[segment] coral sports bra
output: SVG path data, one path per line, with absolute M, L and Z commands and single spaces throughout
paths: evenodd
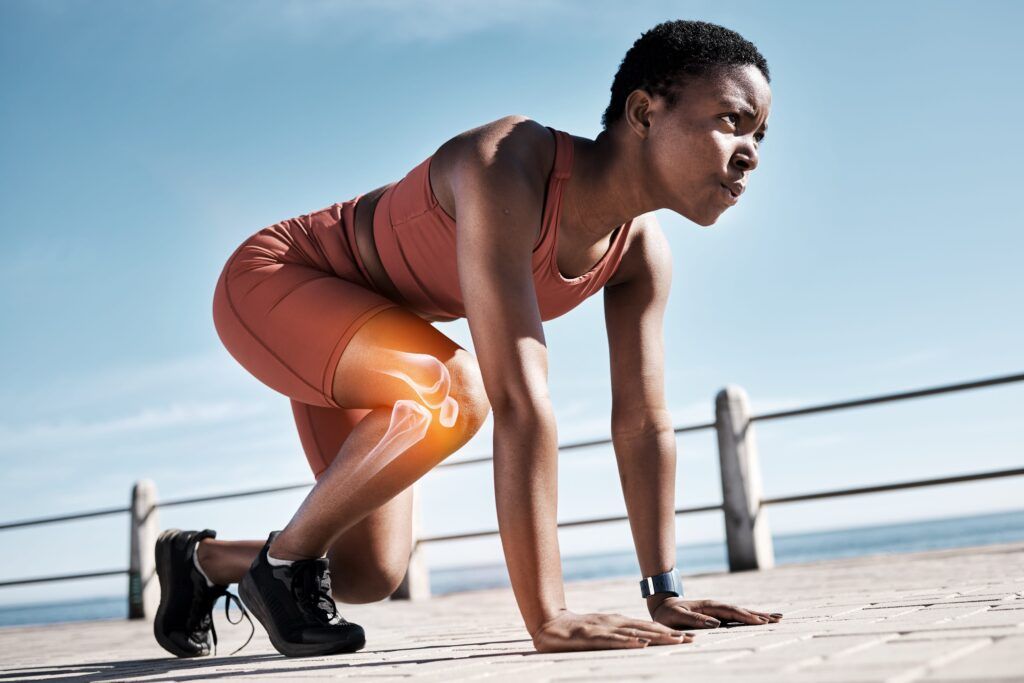
M 373 217 L 373 235 L 382 266 L 400 293 L 412 307 L 438 320 L 451 320 L 466 316 L 458 277 L 456 251 L 456 222 L 439 204 L 430 185 L 429 172 L 432 155 L 411 170 L 403 179 L 387 188 L 377 202 Z M 563 191 L 573 166 L 573 147 L 568 133 L 548 127 L 555 136 L 556 148 L 553 168 L 548 181 L 540 235 L 533 248 L 532 269 L 541 319 L 546 321 L 562 315 L 602 288 L 614 273 L 621 259 L 632 220 L 615 228 L 608 250 L 591 270 L 577 277 L 567 278 L 557 268 L 558 229 Z

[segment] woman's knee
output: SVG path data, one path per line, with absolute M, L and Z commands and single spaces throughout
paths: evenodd
M 472 353 L 460 348 L 445 363 L 451 380 L 449 394 L 458 405 L 458 416 L 453 428 L 466 442 L 480 429 L 490 412 L 490 408 L 478 362 Z
M 332 569 L 331 584 L 332 596 L 336 601 L 351 604 L 361 604 L 379 601 L 387 598 L 397 590 L 405 576 L 405 567 L 397 564 L 377 565 L 360 568 L 358 572 L 336 572 Z

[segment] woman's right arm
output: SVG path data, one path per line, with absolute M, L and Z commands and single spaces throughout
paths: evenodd
M 507 143 L 491 146 L 492 154 L 477 147 L 465 151 L 451 177 L 457 221 L 457 264 L 467 318 L 494 420 L 494 445 L 493 462 L 497 513 L 502 545 L 517 603 L 530 634 L 565 609 L 556 521 L 557 477 L 557 434 L 547 386 L 547 353 L 531 270 L 532 247 L 542 214 L 543 188 L 538 189 L 524 161 Z
M 547 385 L 547 353 L 532 273 L 532 250 L 542 218 L 545 180 L 537 168 L 529 144 L 545 144 L 536 135 L 551 136 L 544 128 L 509 133 L 500 144 L 479 144 L 463 153 L 451 176 L 457 222 L 457 260 L 461 289 L 475 350 L 494 417 L 494 476 L 499 531 L 514 594 L 527 628 L 539 651 L 645 646 L 644 637 L 653 642 L 685 642 L 670 635 L 673 630 L 656 623 L 613 615 L 576 615 L 566 610 L 557 535 L 557 432 Z

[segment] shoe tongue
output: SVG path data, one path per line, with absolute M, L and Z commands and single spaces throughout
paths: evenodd
M 291 565 L 292 570 L 295 571 L 302 567 L 302 573 L 309 577 L 317 577 L 317 579 L 322 585 L 325 581 L 329 581 L 329 560 L 326 558 L 310 558 L 312 559 L 298 560 Z
M 313 586 L 318 586 L 318 599 L 315 603 L 316 607 L 322 612 L 324 618 L 328 623 L 337 613 L 336 608 L 330 598 L 329 560 L 325 557 L 297 561 L 292 568 L 296 568 L 300 563 L 308 568 L 307 580 L 311 580 Z
M 324 571 L 329 569 L 329 560 L 326 558 L 310 558 L 306 559 L 296 560 L 290 564 L 293 569 L 300 567 L 301 566 L 310 568 L 311 573 L 322 574 Z

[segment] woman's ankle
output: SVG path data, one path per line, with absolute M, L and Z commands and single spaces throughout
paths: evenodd
M 211 558 L 211 551 L 216 552 L 211 542 L 217 542 L 210 538 L 204 538 L 197 543 L 193 557 L 193 563 L 209 584 L 228 585 L 232 581 L 224 581 L 222 576 L 220 575 L 218 563 Z
M 320 557 L 322 555 L 313 555 L 293 550 L 285 543 L 281 542 L 281 537 L 277 536 L 268 548 L 268 555 L 274 559 L 289 562 L 312 559 Z

